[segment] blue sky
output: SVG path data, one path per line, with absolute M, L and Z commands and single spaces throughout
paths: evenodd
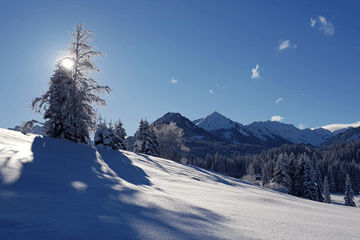
M 151 122 L 169 112 L 178 112 L 192 120 L 203 117 L 215 111 L 243 124 L 248 124 L 254 121 L 267 121 L 273 117 L 285 123 L 312 128 L 335 123 L 352 123 L 360 121 L 359 107 L 360 63 L 360 6 L 358 1 L 226 1 L 196 1 L 155 1 L 149 0 L 135 1 L 66 1 L 0 1 L 0 40 L 1 46 L 0 63 L 1 97 L 0 108 L 1 112 L 0 127 L 5 128 L 12 127 L 30 119 L 42 120 L 42 115 L 33 113 L 29 108 L 31 100 L 47 90 L 47 84 L 53 72 L 56 59 L 62 56 L 60 51 L 66 49 L 70 40 L 69 35 L 76 23 L 84 22 L 88 28 L 96 33 L 96 38 L 92 43 L 108 56 L 95 60 L 102 73 L 93 77 L 102 85 L 108 85 L 114 91 L 109 95 L 102 95 L 108 105 L 97 110 L 108 120 L 121 118 L 128 135 L 133 135 L 138 127 L 141 118 L 146 118 Z

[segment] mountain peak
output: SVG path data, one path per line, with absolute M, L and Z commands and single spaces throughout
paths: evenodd
M 235 128 L 237 124 L 238 125 L 241 126 L 241 124 L 239 123 L 237 123 L 226 117 L 216 111 L 201 119 L 195 120 L 194 122 L 197 126 L 202 128 L 206 130 L 206 131 L 210 131 L 220 129 L 226 129 Z

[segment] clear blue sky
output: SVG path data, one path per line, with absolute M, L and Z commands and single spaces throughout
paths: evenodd
M 56 59 L 61 56 L 60 50 L 66 49 L 70 40 L 69 35 L 76 23 L 84 22 L 88 28 L 97 34 L 94 43 L 99 51 L 106 52 L 107 57 L 95 60 L 103 73 L 93 76 L 102 85 L 108 85 L 114 91 L 109 95 L 102 95 L 107 102 L 107 106 L 99 109 L 99 113 L 108 120 L 121 118 L 128 135 L 133 135 L 141 118 L 146 118 L 151 122 L 168 112 L 178 112 L 192 120 L 203 117 L 215 111 L 243 124 L 248 124 L 254 121 L 266 121 L 277 115 L 285 123 L 312 128 L 335 123 L 351 123 L 360 121 L 359 107 L 360 99 L 360 2 L 355 0 L 335 1 L 239 1 L 184 0 L 178 1 L 153 0 L 83 1 L 7 1 L 0 0 L 0 65 L 1 95 L 0 108 L 1 112 L 0 127 L 4 128 L 13 127 L 33 118 L 42 121 L 42 115 L 33 113 L 29 108 L 31 100 L 46 91 L 48 82 L 53 72 Z

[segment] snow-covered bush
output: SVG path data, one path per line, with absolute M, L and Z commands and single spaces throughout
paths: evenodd
M 95 134 L 94 140 L 95 146 L 98 146 L 103 147 L 108 150 L 123 150 L 124 148 L 124 143 L 118 137 L 118 136 L 115 131 L 110 128 L 108 128 L 104 125 L 100 125 L 97 130 Z

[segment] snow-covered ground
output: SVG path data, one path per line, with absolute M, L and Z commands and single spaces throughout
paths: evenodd
M 20 132 L 0 129 L 0 239 L 359 239 L 360 233 L 359 223 L 360 209 L 347 207 L 335 204 L 330 205 L 291 196 L 253 185 L 203 169 L 180 164 L 167 160 L 128 152 L 97 149 L 90 146 L 34 135 L 25 136 Z

